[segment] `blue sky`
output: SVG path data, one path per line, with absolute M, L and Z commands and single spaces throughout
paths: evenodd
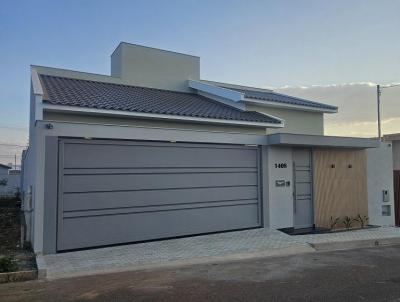
M 29 86 L 29 64 L 35 64 L 109 74 L 110 54 L 120 41 L 124 41 L 201 56 L 201 73 L 203 78 L 263 87 L 306 86 L 361 82 L 391 83 L 400 81 L 400 17 L 400 0 L 369 1 L 365 0 L 329 1 L 318 0 L 286 1 L 182 0 L 148 1 L 54 1 L 2 1 L 0 12 L 0 83 L 0 142 L 26 142 L 26 132 L 17 128 L 26 127 L 28 118 Z

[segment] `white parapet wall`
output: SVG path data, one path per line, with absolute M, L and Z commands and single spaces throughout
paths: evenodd
M 367 149 L 367 176 L 368 198 L 369 223 L 373 225 L 386 226 L 392 226 L 395 224 L 394 213 L 394 201 L 393 178 L 392 146 L 391 144 L 382 142 L 378 148 Z M 384 191 L 387 191 L 387 197 L 384 197 Z M 390 213 L 385 210 L 390 209 Z

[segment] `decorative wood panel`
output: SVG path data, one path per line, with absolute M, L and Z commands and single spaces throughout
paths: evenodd
M 347 216 L 354 218 L 359 214 L 368 215 L 367 185 L 366 172 L 366 154 L 365 150 L 351 150 L 341 149 L 337 150 L 327 149 L 315 149 L 313 152 L 314 174 L 314 207 L 315 223 L 316 227 L 330 227 L 331 221 L 331 217 L 335 218 L 340 216 L 340 222 Z M 344 227 L 340 224 L 336 227 Z

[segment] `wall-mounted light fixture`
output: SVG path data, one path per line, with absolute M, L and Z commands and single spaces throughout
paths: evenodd
M 331 168 L 335 168 L 335 164 L 331 164 Z
M 348 168 L 352 168 L 352 164 L 350 164 L 349 163 Z

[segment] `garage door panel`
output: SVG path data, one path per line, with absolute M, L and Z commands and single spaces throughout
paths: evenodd
M 172 190 L 164 190 L 160 198 L 160 191 L 133 191 L 127 192 L 75 193 L 65 194 L 63 197 L 63 211 L 85 210 L 97 208 L 100 209 L 117 207 L 129 207 L 155 205 L 174 204 L 178 204 L 190 202 L 209 202 L 221 200 L 249 200 L 258 198 L 258 187 L 254 185 L 245 187 L 233 187 L 228 190 L 224 187 L 218 188 L 187 188 Z
M 141 146 L 143 145 L 115 145 L 95 143 L 83 144 L 68 144 L 65 148 L 65 168 L 96 168 L 100 167 L 104 168 L 131 167 L 215 167 L 229 167 L 234 164 L 240 167 L 256 167 L 257 163 L 255 155 L 256 149 L 246 148 L 236 149 L 222 145 L 218 145 L 211 147 L 200 145 L 190 147 L 184 147 L 174 144 L 156 144 Z M 133 151 L 136 156 L 131 156 Z
M 101 192 L 127 190 L 161 190 L 179 188 L 214 187 L 219 186 L 244 186 L 257 184 L 257 173 L 224 173 L 224 176 L 219 173 L 204 173 L 198 174 L 194 172 L 193 173 L 171 174 L 158 174 L 126 175 L 65 175 L 63 188 L 64 192 L 81 192 L 94 191 Z
M 150 238 L 165 238 L 192 234 L 225 231 L 223 230 L 246 228 L 258 226 L 258 206 L 253 204 L 248 205 L 195 209 L 181 210 L 177 221 L 177 211 L 169 211 L 153 213 L 147 213 L 120 215 L 86 217 L 70 219 L 65 219 L 63 223 L 62 236 L 63 240 L 62 245 L 62 249 L 73 249 L 87 247 L 89 237 L 91 246 L 100 246 L 110 244 L 110 238 L 113 238 L 112 243 L 114 244 L 147 240 Z
M 261 223 L 258 151 L 257 147 L 226 145 L 135 142 L 117 141 L 61 139 L 59 161 L 59 186 L 57 251 L 139 241 L 246 228 L 259 227 Z
M 202 202 L 189 202 L 178 204 L 167 204 L 154 206 L 154 205 L 143 206 L 127 207 L 118 207 L 102 209 L 75 210 L 71 211 L 64 211 L 64 219 L 76 218 L 85 217 L 102 216 L 113 215 L 121 215 L 137 213 L 159 212 L 166 211 L 178 211 L 189 209 L 194 209 L 218 207 L 235 206 L 253 204 L 257 204 L 257 198 L 252 200 L 236 200 L 224 201 Z

